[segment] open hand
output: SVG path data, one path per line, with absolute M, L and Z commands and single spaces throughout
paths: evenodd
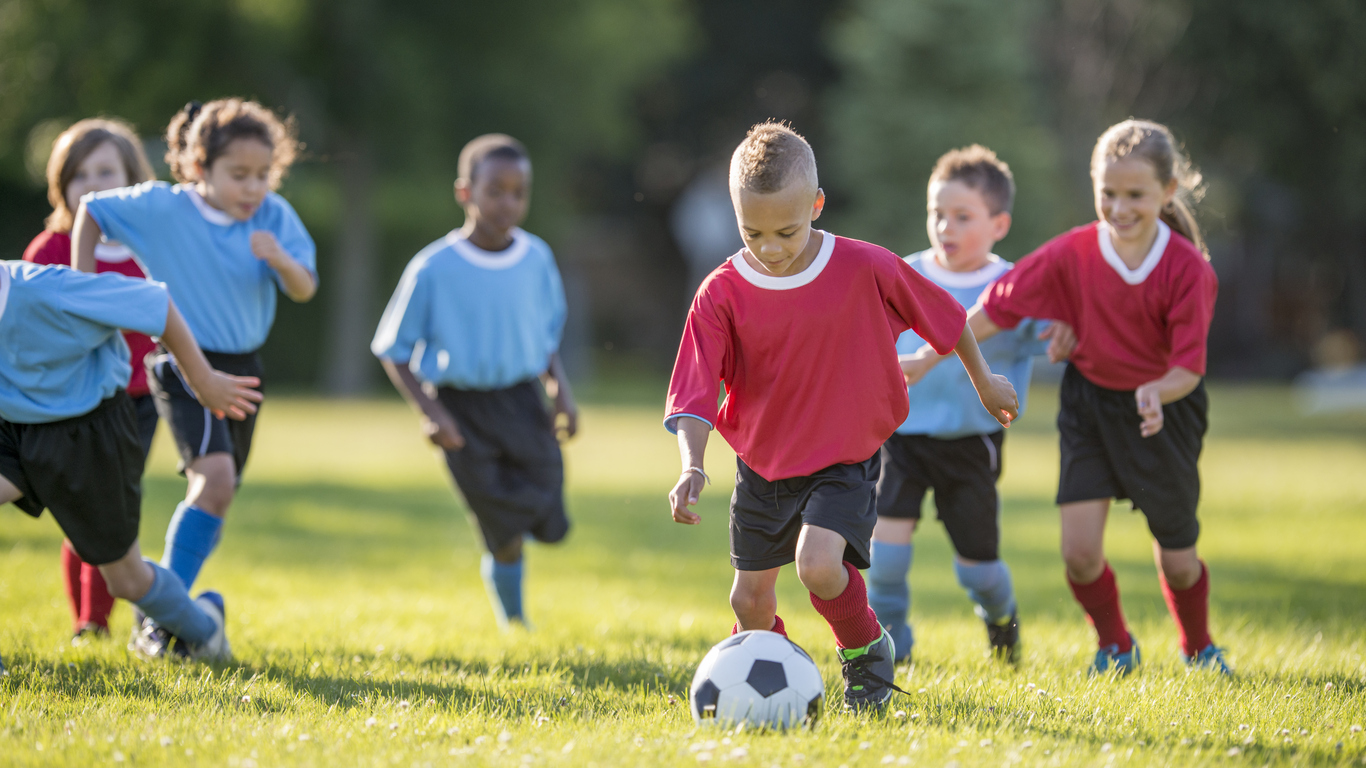
M 981 401 L 991 415 L 999 421 L 1004 427 L 1009 427 L 1011 422 L 1018 417 L 1018 403 L 1017 394 L 1013 386 L 1006 377 L 995 374 L 990 374 L 987 380 L 978 390 Z
M 442 414 L 434 419 L 430 417 L 424 418 L 422 422 L 423 432 L 430 442 L 447 451 L 459 451 L 465 446 L 465 441 L 454 419 L 447 414 Z
M 1155 381 L 1139 386 L 1135 391 L 1135 396 L 1138 414 L 1143 418 L 1140 428 L 1141 435 L 1146 438 L 1155 435 L 1164 427 L 1164 417 L 1159 388 Z
M 250 237 L 250 246 L 254 255 L 260 260 L 264 261 L 273 266 L 282 258 L 287 258 L 287 256 L 275 237 L 269 230 L 258 230 L 253 232 Z
M 697 503 L 705 481 L 702 475 L 688 470 L 681 475 L 678 482 L 670 493 L 669 498 L 673 520 L 678 523 L 690 525 L 700 524 L 700 516 L 687 508 Z
M 1068 359 L 1078 343 L 1077 337 L 1073 328 L 1069 324 L 1055 320 L 1036 336 L 1040 340 L 1050 340 L 1046 352 L 1050 362 L 1057 363 Z
M 937 358 L 917 352 L 913 354 L 898 356 L 906 385 L 910 387 L 922 380 L 939 361 Z
M 257 404 L 263 400 L 264 394 L 256 389 L 260 384 L 260 379 L 256 377 L 243 377 L 226 374 L 212 369 L 208 376 L 193 387 L 194 393 L 199 402 L 218 418 L 229 418 L 240 421 L 257 412 Z

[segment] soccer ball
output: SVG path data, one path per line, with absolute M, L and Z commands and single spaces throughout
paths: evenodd
M 693 716 L 698 725 L 717 724 L 728 726 L 744 724 L 748 727 L 784 729 L 805 723 L 813 728 L 823 708 L 824 684 L 817 666 L 804 650 L 782 635 L 771 631 L 753 630 L 735 634 L 713 647 L 699 665 L 690 689 L 690 703 Z

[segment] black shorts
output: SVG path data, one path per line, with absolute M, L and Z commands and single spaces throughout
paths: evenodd
M 132 398 L 135 411 L 137 433 L 140 446 L 142 450 L 143 462 L 141 469 L 145 471 L 145 464 L 151 450 L 159 420 L 154 397 L 150 393 Z
M 1058 424 L 1061 452 L 1058 504 L 1100 499 L 1128 499 L 1145 514 L 1152 535 L 1164 549 L 1180 549 L 1195 546 L 1200 530 L 1197 514 L 1200 489 L 1198 462 L 1207 426 L 1208 398 L 1203 380 L 1187 397 L 1163 406 L 1164 422 L 1162 430 L 1152 437 L 1142 438 L 1134 392 L 1110 390 L 1096 386 L 1069 364 L 1061 384 Z
M 449 472 L 476 520 L 489 551 L 496 552 L 516 538 L 528 534 L 540 542 L 555 543 L 566 537 L 570 526 L 563 500 L 564 469 L 560 446 L 538 385 L 529 380 L 508 388 L 486 391 L 440 387 L 437 397 L 456 422 L 466 442 L 461 450 L 444 452 Z
M 809 525 L 833 531 L 845 537 L 846 545 L 843 559 L 862 569 L 869 568 L 871 535 L 876 522 L 875 490 L 880 468 L 880 455 L 876 452 L 868 460 L 855 464 L 835 464 L 808 475 L 769 482 L 738 458 L 735 490 L 730 505 L 731 564 L 738 570 L 753 571 L 772 569 L 794 562 L 802 525 Z
M 24 495 L 14 503 L 27 514 L 38 518 L 45 508 L 50 511 L 82 561 L 103 566 L 125 556 L 138 537 L 141 497 L 140 488 L 143 457 L 139 446 L 135 411 L 132 401 L 122 389 L 91 411 L 81 416 L 45 424 L 15 424 L 0 419 L 0 473 Z
M 881 448 L 882 470 L 877 487 L 877 512 L 880 517 L 920 520 L 925 493 L 932 488 L 939 521 L 944 525 L 959 556 L 975 561 L 993 561 L 999 558 L 1000 525 L 999 520 L 1000 504 L 996 484 L 1001 474 L 1004 430 L 992 433 L 942 440 L 923 435 L 893 435 Z
M 187 466 L 197 458 L 214 453 L 224 452 L 232 454 L 238 486 L 251 449 L 257 414 L 250 414 L 242 421 L 217 417 L 197 400 L 182 376 L 172 355 L 161 347 L 156 352 L 147 356 L 148 380 L 160 416 L 169 426 L 179 453 L 178 471 L 183 474 Z M 264 370 L 257 352 L 233 354 L 204 351 L 205 357 L 214 369 L 230 375 L 255 377 L 264 381 Z M 256 388 L 264 392 L 264 383 Z

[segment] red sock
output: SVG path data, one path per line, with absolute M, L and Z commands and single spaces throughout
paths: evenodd
M 1194 655 L 1212 643 L 1208 630 L 1208 613 L 1209 579 L 1207 566 L 1201 560 L 1202 573 L 1196 583 L 1184 590 L 1173 589 L 1159 573 L 1162 590 L 1171 614 L 1177 623 L 1181 645 L 1184 653 L 1189 657 Z
M 843 564 L 850 578 L 844 592 L 833 600 L 824 600 L 811 592 L 810 599 L 817 612 L 828 622 L 836 638 L 838 646 L 846 649 L 864 647 L 878 640 L 882 633 L 882 628 L 868 602 L 865 582 L 858 570 L 846 560 Z
M 60 559 L 64 583 L 73 617 L 73 630 L 79 630 L 81 621 L 82 603 L 81 570 L 82 561 L 70 546 L 69 542 L 64 541 L 60 551 Z
M 82 608 L 80 618 L 81 625 L 92 624 L 108 629 L 108 621 L 116 599 L 109 593 L 105 580 L 97 566 L 82 562 L 81 571 Z
M 773 625 L 769 631 L 775 632 L 784 636 L 787 637 L 787 635 L 783 621 L 780 616 L 775 615 Z M 733 625 L 731 635 L 737 634 L 741 631 L 738 622 Z
M 1131 647 L 1131 640 L 1123 616 L 1115 576 L 1107 561 L 1100 577 L 1090 584 L 1079 584 L 1068 578 L 1069 584 L 1076 599 L 1083 607 L 1097 632 L 1101 648 L 1116 644 L 1119 653 L 1127 653 Z

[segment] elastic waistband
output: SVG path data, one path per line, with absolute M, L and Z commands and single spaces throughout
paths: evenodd
M 538 381 L 538 377 L 533 377 L 512 384 L 505 387 L 494 388 L 490 389 L 468 389 L 456 387 L 448 385 L 442 385 L 437 387 L 438 393 L 443 392 L 448 392 L 463 395 L 472 395 L 476 396 L 485 395 L 491 395 L 509 391 L 533 385 Z

